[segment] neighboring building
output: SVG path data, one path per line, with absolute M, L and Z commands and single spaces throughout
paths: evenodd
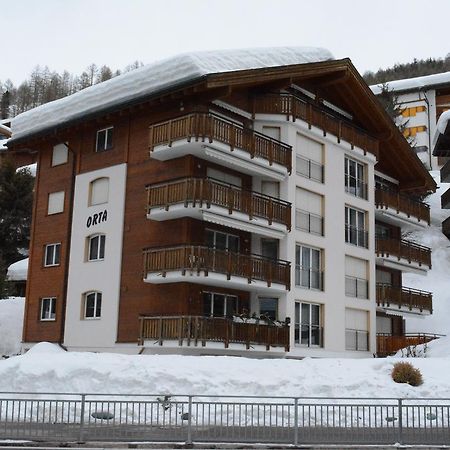
M 2 160 L 6 155 L 7 147 L 6 145 L 7 141 L 11 136 L 10 122 L 5 119 L 0 119 L 0 165 L 2 164 Z
M 14 263 L 9 266 L 7 272 L 8 290 L 9 296 L 20 297 L 25 297 L 29 259 L 25 258 Z
M 433 150 L 432 145 L 436 130 L 436 124 L 441 114 L 445 111 L 450 109 L 450 72 L 432 75 L 393 81 L 386 83 L 389 90 L 393 91 L 397 98 L 402 111 L 401 123 L 405 126 L 403 133 L 408 138 L 412 140 L 416 152 L 424 164 L 429 170 L 436 169 L 444 164 L 447 160 L 433 157 L 432 152 Z M 374 85 L 370 87 L 376 96 L 381 93 L 381 85 Z
M 403 335 L 402 313 L 430 314 L 432 295 L 402 287 L 402 270 L 425 274 L 431 265 L 429 249 L 401 239 L 401 230 L 429 226 L 429 208 L 415 199 L 437 188 L 433 180 L 349 60 L 333 60 L 329 52 L 318 49 L 287 48 L 193 53 L 149 65 L 18 116 L 12 122 L 13 138 L 7 143 L 11 152 L 30 152 L 39 155 L 31 241 L 24 333 L 24 349 L 41 340 L 64 344 L 69 350 L 282 356 L 366 356 L 375 353 L 378 327 L 383 353 L 394 335 Z
M 36 163 L 36 154 L 29 152 L 17 152 L 13 155 L 7 152 L 7 143 L 10 138 L 12 134 L 11 129 L 11 119 L 0 119 L 0 167 L 2 162 L 7 156 L 12 157 L 16 168 L 19 168 L 24 166 L 28 166 Z M 33 168 L 29 169 L 33 172 Z

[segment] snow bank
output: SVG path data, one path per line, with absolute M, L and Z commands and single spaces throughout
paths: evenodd
M 450 110 L 443 112 L 439 118 L 437 125 L 437 130 L 438 130 L 440 134 L 445 134 L 446 128 L 447 130 L 448 123 L 450 120 Z M 437 132 L 436 135 L 437 137 Z
M 10 355 L 16 354 L 20 351 L 22 335 L 22 330 L 25 298 L 17 297 L 11 297 L 7 299 L 0 299 L 0 357 L 3 355 L 9 356 Z
M 20 281 L 27 280 L 28 268 L 29 258 L 24 258 L 26 259 L 20 260 L 12 264 L 8 267 L 7 276 L 8 280 L 13 281 Z
M 445 72 L 443 73 L 435 74 L 424 76 L 387 82 L 388 89 L 394 91 L 398 91 L 417 90 L 432 86 L 437 85 L 444 83 L 450 83 L 450 72 Z M 378 84 L 376 85 L 371 85 L 370 88 L 375 95 L 381 94 L 382 84 Z
M 450 316 L 450 242 L 441 231 L 441 223 L 450 213 L 446 210 L 442 210 L 440 196 L 450 187 L 450 183 L 439 183 L 439 171 L 432 171 L 431 174 L 438 185 L 437 191 L 424 200 L 430 205 L 431 213 L 431 226 L 427 229 L 413 232 L 405 237 L 432 249 L 432 268 L 426 276 L 406 273 L 403 274 L 403 286 L 433 292 L 433 314 L 429 316 L 406 316 L 406 332 L 423 332 L 445 334 L 450 334 L 450 324 L 448 320 Z
M 233 394 L 245 396 L 253 395 L 268 396 L 387 397 L 450 397 L 450 358 L 434 358 L 410 360 L 423 372 L 425 382 L 422 386 L 415 388 L 394 383 L 389 376 L 396 359 L 307 359 L 301 360 L 271 359 L 253 359 L 233 357 L 195 356 L 130 355 L 65 352 L 53 345 L 44 342 L 24 355 L 0 361 L 0 391 L 120 393 L 125 394 L 183 394 L 222 395 Z
M 333 59 L 333 55 L 326 49 L 310 47 L 280 47 L 278 48 L 269 48 L 229 50 L 189 53 L 156 62 L 88 88 L 67 97 L 46 104 L 21 114 L 14 118 L 11 125 L 13 135 L 13 139 L 20 138 L 89 114 L 128 102 L 141 97 L 149 96 L 210 74 L 262 68 L 309 63 Z

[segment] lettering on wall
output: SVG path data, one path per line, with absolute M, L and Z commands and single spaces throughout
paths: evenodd
M 90 227 L 107 221 L 107 209 L 103 211 L 98 213 L 96 213 L 88 217 L 86 224 L 87 228 L 91 228 Z

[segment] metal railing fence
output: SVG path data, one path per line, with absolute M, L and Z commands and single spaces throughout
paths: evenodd
M 399 443 L 412 445 L 425 444 L 445 445 L 450 441 L 450 399 L 338 398 L 294 397 L 260 397 L 176 395 L 47 394 L 2 392 L 0 396 L 0 439 L 11 439 L 48 441 L 54 439 L 79 442 L 104 441 L 192 442 L 293 444 L 388 444 Z

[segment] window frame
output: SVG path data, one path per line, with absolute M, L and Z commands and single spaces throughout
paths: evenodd
M 274 309 L 275 314 L 273 318 L 269 316 L 271 320 L 276 321 L 280 320 L 279 319 L 279 298 L 277 297 L 260 296 L 258 299 L 259 314 L 262 315 L 269 313 L 267 309 L 266 313 L 262 312 L 263 309 L 261 307 L 262 302 L 268 302 L 273 301 L 275 304 L 275 311 Z
M 367 212 L 358 208 L 352 207 L 354 206 L 345 205 L 345 243 L 368 249 L 368 242 L 367 217 Z M 354 211 L 355 213 L 355 218 L 356 224 L 352 224 L 352 216 L 351 212 Z M 356 236 L 356 242 L 352 242 L 352 235 Z M 362 227 L 359 226 L 361 217 L 362 217 Z M 363 237 L 361 240 L 361 232 Z
M 205 228 L 205 241 L 207 247 L 222 251 L 226 251 L 234 253 L 239 253 L 241 245 L 241 240 L 240 236 L 235 234 L 209 228 Z M 217 234 L 225 235 L 226 245 L 224 249 L 217 247 Z M 237 239 L 237 250 L 230 250 L 230 237 Z M 207 239 L 208 233 L 213 233 L 213 244 L 211 247 L 208 243 Z
M 65 202 L 66 200 L 65 195 L 65 191 L 63 190 L 61 191 L 50 192 L 48 193 L 47 202 L 47 216 L 50 216 L 64 213 L 65 209 Z M 62 194 L 62 209 L 54 212 L 50 212 L 50 199 L 52 195 L 56 195 L 58 194 Z
M 231 298 L 235 300 L 235 306 L 236 306 L 235 310 L 237 315 L 239 308 L 239 296 L 236 295 L 210 291 L 203 291 L 202 296 L 203 316 L 212 318 L 216 317 L 223 318 L 231 317 L 235 314 L 228 314 L 227 311 L 228 299 Z M 216 296 L 223 296 L 224 298 L 223 311 L 223 315 L 214 315 L 214 305 Z M 205 296 L 210 294 L 210 311 L 209 315 L 205 315 Z
M 44 267 L 53 267 L 60 266 L 61 262 L 60 263 L 61 257 L 61 244 L 60 242 L 58 243 L 54 243 L 46 244 L 44 250 Z M 52 247 L 53 247 L 53 256 L 52 260 L 53 262 L 49 264 L 47 264 L 48 249 Z M 55 252 L 56 248 L 58 248 L 58 252 Z M 57 262 L 54 260 L 58 259 L 58 261 Z M 57 254 L 58 258 L 55 258 Z
M 296 243 L 295 262 L 295 286 L 301 288 L 313 290 L 323 291 L 323 251 L 321 249 L 307 245 Z M 303 249 L 309 249 L 309 267 L 304 266 L 304 254 Z M 307 269 L 308 273 L 308 285 L 302 284 L 302 275 Z M 313 255 L 315 251 L 318 256 L 318 269 L 314 268 L 312 263 L 314 259 Z M 312 279 L 315 272 L 318 274 L 318 287 L 313 286 Z
M 101 319 L 102 301 L 102 292 L 98 291 L 88 291 L 83 294 L 83 320 L 97 320 Z M 94 296 L 94 302 L 92 310 L 94 315 L 90 316 L 87 315 L 88 305 L 88 297 L 92 295 Z
M 114 147 L 113 140 L 113 132 L 114 126 L 110 126 L 97 130 L 96 134 L 95 147 L 95 153 L 99 153 L 110 150 Z M 101 132 L 105 132 L 104 146 L 103 148 L 99 148 L 99 136 Z M 110 146 L 108 146 L 108 133 L 111 129 L 111 133 Z
M 103 261 L 105 260 L 106 240 L 106 234 L 102 233 L 96 233 L 87 237 L 87 253 L 86 258 L 87 262 L 92 262 Z M 91 258 L 91 245 L 92 241 L 97 238 L 99 238 L 96 250 L 97 257 Z M 101 256 L 102 250 L 103 250 L 103 256 Z M 103 249 L 102 248 L 103 243 Z
M 69 149 L 68 144 L 67 142 L 63 142 L 53 146 L 52 153 L 51 163 L 51 167 L 57 167 L 68 163 L 69 155 L 68 156 Z M 55 163 L 55 149 L 60 146 L 64 146 L 66 151 L 66 156 L 65 161 L 61 162 Z
M 344 164 L 344 181 L 345 189 L 346 193 L 361 199 L 368 200 L 368 195 L 367 178 L 366 167 L 367 165 L 361 162 L 351 158 L 345 155 Z M 354 170 L 354 175 L 351 175 L 351 166 L 354 165 L 353 172 Z M 353 182 L 356 186 L 351 186 Z
M 312 348 L 323 348 L 323 326 L 322 324 L 323 320 L 322 316 L 323 312 L 323 304 L 300 301 L 295 301 L 294 318 L 294 344 L 298 346 Z M 309 306 L 308 319 L 308 323 L 303 323 L 303 305 Z M 307 326 L 308 336 L 307 335 L 308 343 L 302 343 L 302 331 L 303 326 Z M 313 314 L 313 307 L 318 309 L 318 324 L 312 324 Z M 318 337 L 319 343 L 317 344 L 312 343 L 313 337 L 313 330 L 318 330 L 319 334 Z
M 42 297 L 40 300 L 40 311 L 39 320 L 42 322 L 52 322 L 56 321 L 56 302 L 57 298 L 55 297 Z M 50 308 L 44 310 L 44 305 L 48 300 L 50 303 Z M 50 313 L 50 317 L 44 317 L 44 311 L 49 312 Z
M 96 178 L 89 182 L 89 188 L 88 205 L 89 207 L 94 206 L 105 204 L 109 202 L 109 192 L 110 178 L 106 176 L 104 176 Z M 105 201 L 97 202 L 94 203 L 93 198 L 94 188 L 94 184 L 101 180 L 107 180 L 108 185 L 106 199 Z

